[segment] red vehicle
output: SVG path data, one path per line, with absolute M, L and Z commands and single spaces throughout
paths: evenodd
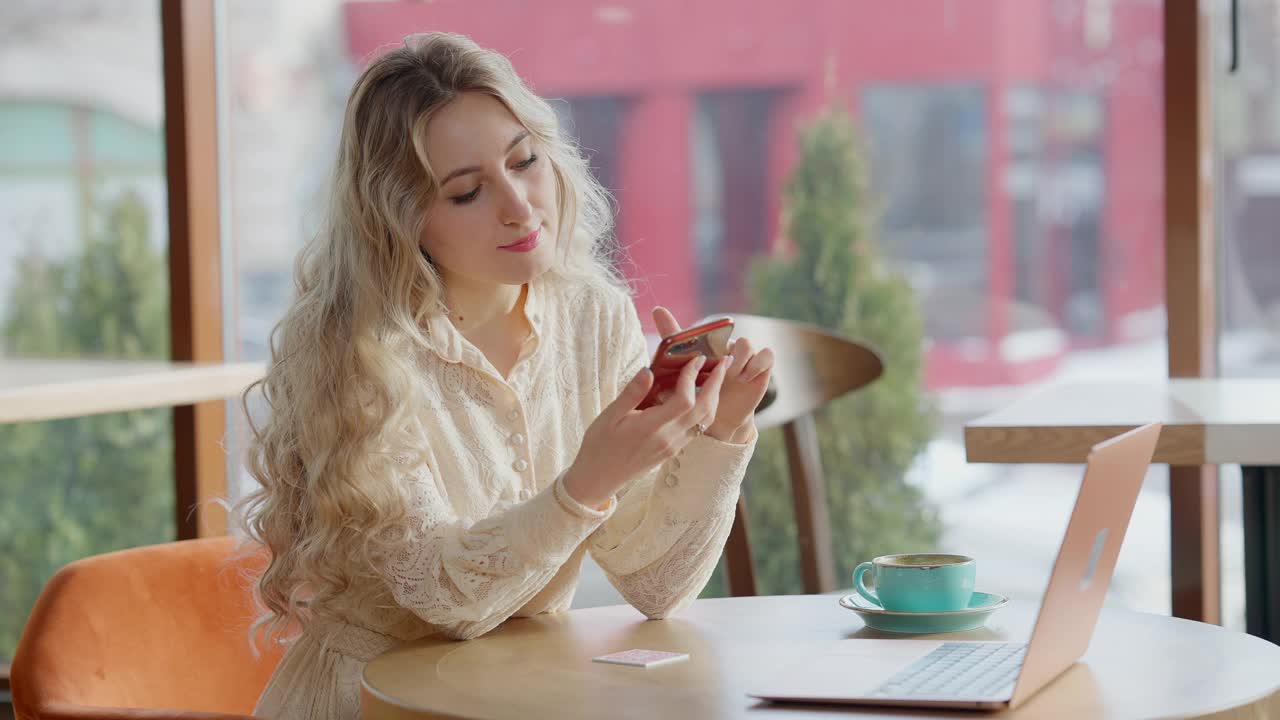
M 619 198 L 619 238 L 635 263 L 627 272 L 641 279 L 641 308 L 659 299 L 684 320 L 747 307 L 741 281 L 750 257 L 771 252 L 780 241 L 780 190 L 797 157 L 795 128 L 832 97 L 846 101 L 867 138 L 870 183 L 877 205 L 877 239 L 918 288 L 928 333 L 927 382 L 934 388 L 1025 382 L 1048 373 L 1070 348 L 1124 342 L 1163 334 L 1162 78 L 1161 5 L 1140 0 L 894 0 L 696 0 L 657 0 L 613 6 L 586 0 L 511 3 L 492 0 L 438 0 L 434 2 L 347 3 L 343 10 L 349 54 L 355 61 L 415 30 L 452 30 L 506 53 L 541 95 L 567 100 L 563 105 L 601 180 Z

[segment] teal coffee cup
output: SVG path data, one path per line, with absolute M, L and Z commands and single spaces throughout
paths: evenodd
M 853 585 L 858 594 L 868 601 L 887 610 L 906 612 L 931 612 L 961 610 L 968 607 L 974 588 L 976 573 L 976 562 L 972 557 L 947 554 L 899 554 L 878 557 L 871 561 L 862 563 L 853 571 Z M 869 589 L 863 580 L 868 571 L 872 574 L 874 589 Z

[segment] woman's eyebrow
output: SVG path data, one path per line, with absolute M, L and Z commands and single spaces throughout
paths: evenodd
M 439 184 L 443 186 L 456 177 L 467 174 L 481 171 L 481 168 L 477 166 L 468 166 L 456 169 L 449 173 Z M 504 151 L 504 155 L 512 150 L 530 134 L 528 130 L 523 130 L 513 138 Z

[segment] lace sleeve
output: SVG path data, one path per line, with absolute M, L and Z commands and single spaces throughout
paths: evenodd
M 632 486 L 617 502 L 616 512 L 588 538 L 588 550 L 626 600 L 650 618 L 670 616 L 696 598 L 714 570 L 731 527 L 742 477 L 754 446 L 722 443 L 706 437 L 693 440 L 679 456 Z
M 382 572 L 396 601 L 451 638 L 462 639 L 477 638 L 511 616 L 550 581 L 579 544 L 613 511 L 614 505 L 600 512 L 583 506 L 567 495 L 560 479 L 536 496 L 473 524 L 464 523 L 455 515 L 430 470 L 422 464 L 410 474 L 412 528 L 406 542 L 389 560 Z
M 740 485 L 756 441 L 743 444 L 724 443 L 705 436 L 695 439 L 677 456 L 620 493 L 615 513 L 588 538 L 588 549 L 621 594 L 642 613 L 651 618 L 664 617 L 684 607 L 698 595 L 715 568 L 733 521 Z M 624 339 L 622 352 L 612 354 L 617 366 L 604 369 L 622 385 L 647 362 L 647 346 L 633 306 L 628 302 L 616 335 Z

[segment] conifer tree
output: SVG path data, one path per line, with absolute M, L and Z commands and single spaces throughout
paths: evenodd
M 910 285 L 881 258 L 871 225 L 855 125 L 845 110 L 828 108 L 800 133 L 801 155 L 785 190 L 784 225 L 789 246 L 781 256 L 757 259 L 749 284 L 754 313 L 809 323 L 864 341 L 880 352 L 886 369 L 876 382 L 826 406 L 816 418 L 830 517 L 837 584 L 847 588 L 855 564 L 884 553 L 933 550 L 940 534 L 939 522 L 919 489 L 905 481 L 905 472 L 935 433 L 936 413 L 922 386 L 923 325 Z M 758 588 L 763 595 L 800 592 L 800 574 L 788 468 L 781 430 L 762 433 L 744 485 Z

